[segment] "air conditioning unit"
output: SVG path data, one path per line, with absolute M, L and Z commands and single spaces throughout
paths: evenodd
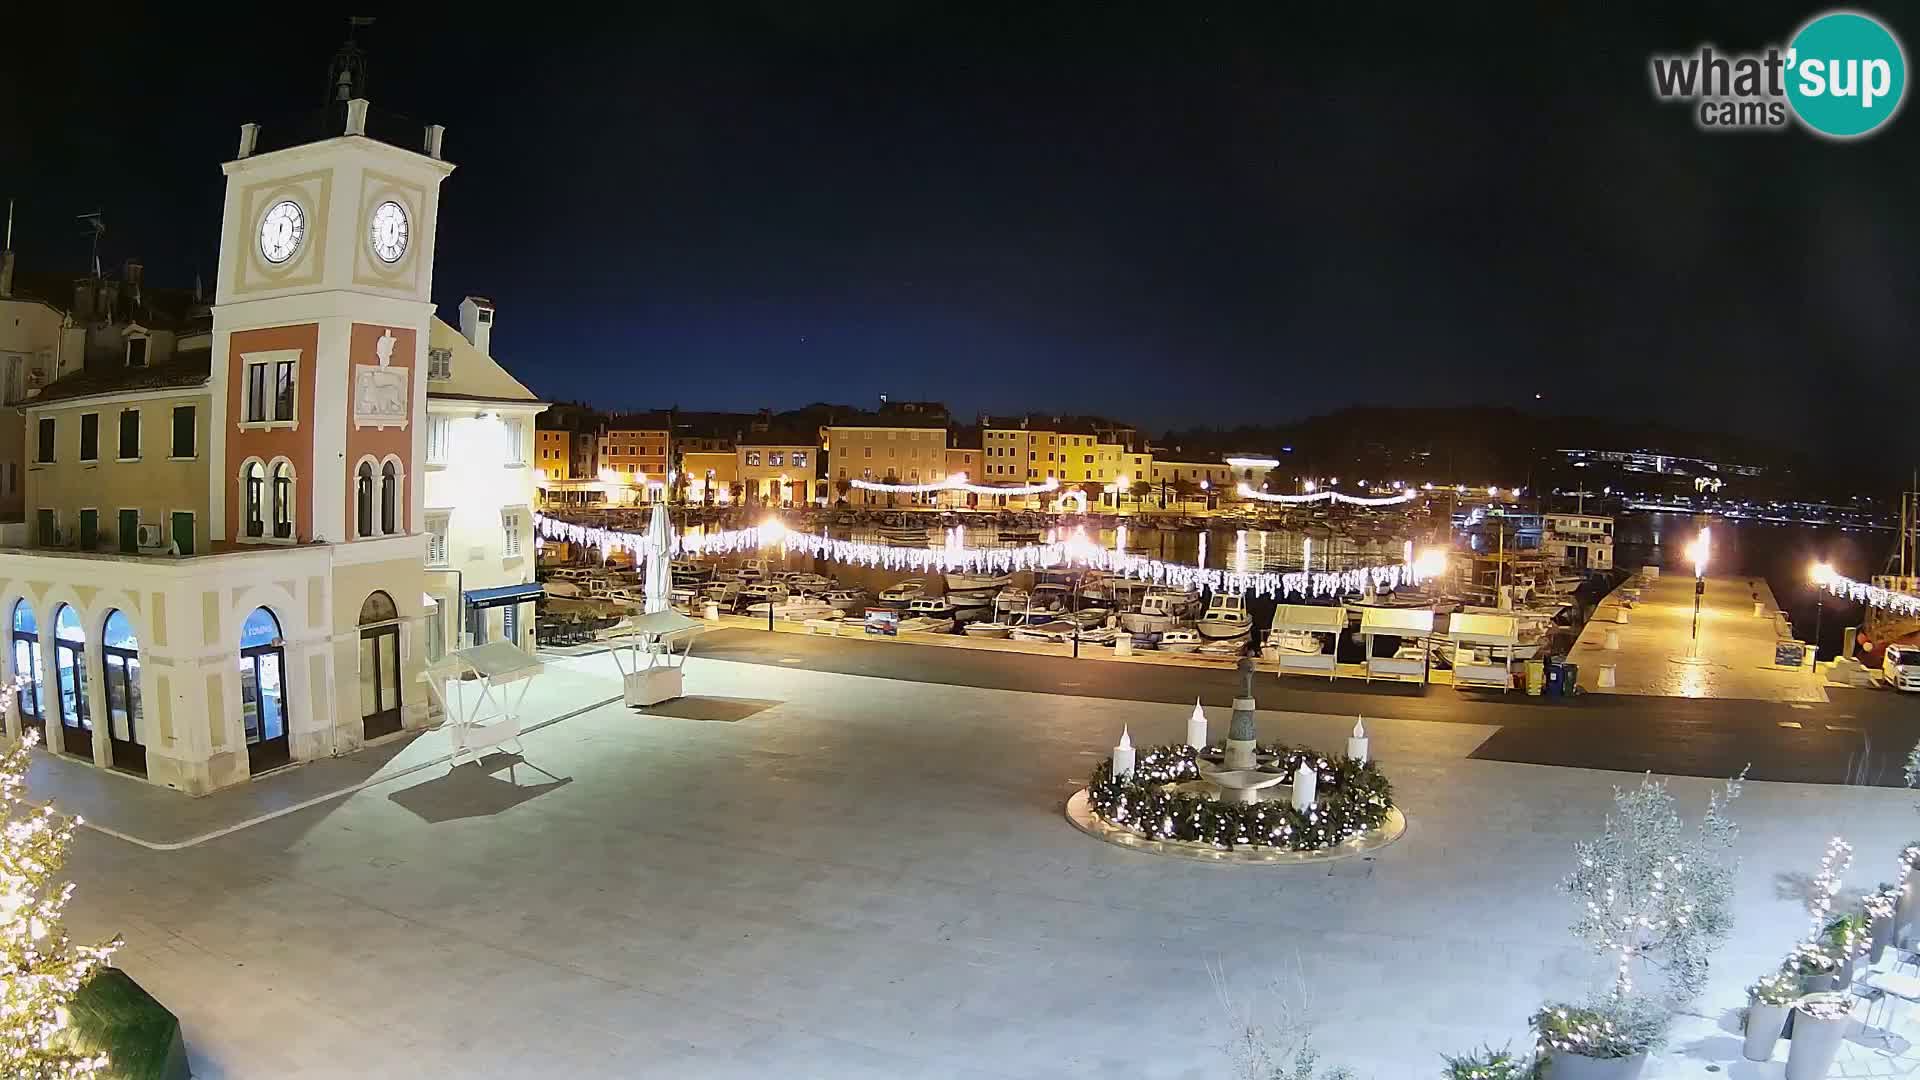
M 137 526 L 137 547 L 144 549 L 156 549 L 166 546 L 161 525 L 144 523 Z

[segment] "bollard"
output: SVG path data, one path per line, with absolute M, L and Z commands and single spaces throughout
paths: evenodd
M 1121 657 L 1133 655 L 1133 640 L 1131 634 L 1123 633 L 1114 639 L 1113 652 L 1115 656 Z
M 1625 607 L 1621 607 L 1616 610 L 1615 622 L 1618 624 L 1627 624 L 1629 621 L 1629 612 Z
M 1616 651 L 1620 649 L 1619 638 L 1619 632 L 1614 629 L 1607 629 L 1604 636 L 1604 649 L 1612 651 Z
M 1753 604 L 1753 613 L 1755 617 L 1764 617 L 1764 603 L 1756 600 Z
M 1616 686 L 1616 667 L 1612 664 L 1601 664 L 1598 669 L 1596 686 L 1600 688 L 1612 688 Z
M 705 622 L 714 623 L 720 622 L 720 614 L 718 602 L 713 601 L 707 601 L 704 606 L 703 617 Z

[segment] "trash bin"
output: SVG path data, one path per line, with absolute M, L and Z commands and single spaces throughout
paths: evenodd
M 1544 662 L 1537 659 L 1525 661 L 1525 671 L 1526 691 L 1529 696 L 1540 696 L 1544 691 L 1546 675 L 1546 666 Z

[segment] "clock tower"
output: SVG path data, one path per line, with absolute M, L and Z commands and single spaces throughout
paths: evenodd
M 212 332 L 209 535 L 217 550 L 328 547 L 330 571 L 324 582 L 298 583 L 311 630 L 331 637 L 332 732 L 309 729 L 310 746 L 293 748 L 296 759 L 343 752 L 370 738 L 426 723 L 427 703 L 417 681 L 425 650 L 414 641 L 421 623 L 426 539 L 422 521 L 428 338 L 440 184 L 454 168 L 441 157 L 442 129 L 390 121 L 344 83 L 341 96 L 303 126 L 242 125 L 235 159 L 223 164 L 226 186 Z

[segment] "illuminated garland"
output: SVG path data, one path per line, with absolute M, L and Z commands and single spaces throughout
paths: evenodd
M 1052 477 L 1037 484 L 1000 486 L 969 483 L 964 472 L 937 481 L 907 484 L 877 482 L 853 478 L 849 483 L 856 489 L 888 493 L 915 494 L 960 491 L 989 495 L 1018 496 L 1039 494 L 1056 490 L 1060 482 Z
M 669 558 L 730 555 L 776 547 L 784 554 L 803 554 L 822 561 L 865 566 L 913 574 L 976 573 L 1007 574 L 1020 571 L 1066 568 L 1094 570 L 1170 588 L 1221 593 L 1253 592 L 1262 596 L 1337 596 L 1353 593 L 1390 591 L 1429 576 L 1422 567 L 1400 563 L 1341 571 L 1246 572 L 1177 564 L 1103 548 L 1078 533 L 1068 541 L 1017 547 L 971 548 L 952 546 L 905 548 L 796 532 L 774 521 L 759 527 L 719 531 L 693 538 L 677 533 L 671 537 Z M 646 534 L 573 523 L 536 512 L 535 535 L 548 539 L 629 552 L 637 563 L 647 556 Z
M 1088 806 L 1101 820 L 1151 839 L 1183 841 L 1225 849 L 1243 846 L 1302 851 L 1319 850 L 1338 845 L 1384 825 L 1393 806 L 1391 784 L 1374 763 L 1321 755 L 1307 748 L 1278 745 L 1259 746 L 1256 753 L 1274 756 L 1274 767 L 1290 777 L 1303 762 L 1316 773 L 1316 803 L 1306 812 L 1295 810 L 1289 801 L 1223 802 L 1204 794 L 1166 790 L 1169 785 L 1201 779 L 1196 749 L 1182 743 L 1141 750 L 1132 773 L 1118 782 L 1112 778 L 1110 761 L 1095 766 L 1088 792 Z
M 1834 573 L 1825 573 L 1815 582 L 1833 594 L 1869 606 L 1883 609 L 1902 616 L 1920 616 L 1920 596 L 1890 590 L 1853 580 Z
M 1328 490 L 1302 495 L 1272 494 L 1254 489 L 1242 482 L 1237 489 L 1240 496 L 1263 502 L 1296 505 L 1326 501 L 1357 506 L 1383 506 L 1404 504 L 1416 498 L 1417 492 L 1408 491 L 1396 496 L 1382 497 L 1366 497 L 1350 496 L 1340 492 Z

